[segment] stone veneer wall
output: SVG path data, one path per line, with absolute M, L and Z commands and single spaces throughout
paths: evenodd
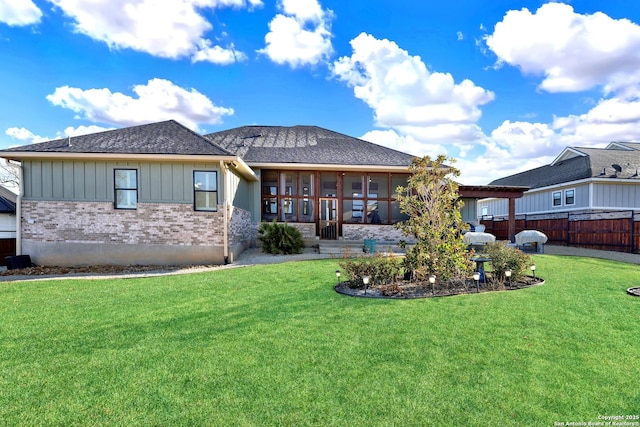
M 343 240 L 350 241 L 348 240 L 358 241 L 366 239 L 373 239 L 386 242 L 396 242 L 404 240 L 411 244 L 414 240 L 407 237 L 399 230 L 392 225 L 364 224 L 343 224 Z M 289 223 L 287 224 L 299 230 L 304 240 L 313 240 L 317 238 L 316 233 L 316 223 Z M 253 228 L 254 234 L 252 242 L 253 247 L 259 245 L 257 241 L 257 229 L 261 223 L 254 223 Z
M 414 240 L 404 235 L 400 230 L 396 229 L 394 225 L 362 224 L 343 224 L 342 228 L 342 232 L 344 240 L 355 240 L 374 239 L 378 241 L 389 242 L 397 242 L 401 240 L 404 240 L 410 243 Z
M 171 253 L 175 254 L 173 262 L 182 263 L 224 261 L 221 255 L 224 241 L 223 226 L 224 212 L 221 204 L 217 212 L 194 211 L 191 204 L 139 203 L 136 210 L 114 209 L 111 202 L 26 201 L 22 201 L 22 238 L 24 247 L 35 252 L 35 263 L 39 255 L 50 262 L 59 261 L 60 256 L 53 252 L 69 249 L 69 256 L 75 256 L 86 264 L 91 262 L 91 253 L 82 253 L 82 247 L 86 251 L 95 253 L 95 263 L 106 263 L 102 260 L 120 263 L 142 263 L 157 260 L 161 261 L 165 255 L 171 260 Z M 251 226 L 251 213 L 231 206 L 229 242 L 242 250 L 248 246 Z M 121 262 L 117 259 L 116 253 L 123 253 Z M 71 259 L 67 264 L 73 264 Z
M 287 223 L 288 225 L 296 228 L 301 234 L 303 239 L 307 240 L 316 238 L 316 223 Z
M 230 231 L 229 242 L 233 245 L 249 245 L 254 237 L 252 218 L 251 212 L 238 208 L 234 206 L 230 206 Z

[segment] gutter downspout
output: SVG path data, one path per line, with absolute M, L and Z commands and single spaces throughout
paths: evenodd
M 13 163 L 12 161 L 8 160 L 7 165 L 17 169 L 18 174 L 19 186 L 19 190 L 18 194 L 16 198 L 16 255 L 22 255 L 22 238 L 21 227 L 22 209 L 21 204 L 24 193 L 23 174 L 23 170 L 21 164 L 17 163 Z
M 228 224 L 228 194 L 227 187 L 228 179 L 227 174 L 228 172 L 225 165 L 223 160 L 220 160 L 220 165 L 223 175 L 223 189 L 224 193 L 223 198 L 223 248 L 224 264 L 226 265 L 230 263 L 229 258 L 229 247 Z

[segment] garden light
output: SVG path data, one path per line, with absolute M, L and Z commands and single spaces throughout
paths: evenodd
M 476 282 L 477 291 L 479 294 L 479 288 L 480 272 L 476 271 L 473 275 L 473 278 Z
M 341 274 L 340 270 L 336 270 L 336 272 L 335 272 L 338 284 L 340 283 L 340 280 Z
M 434 275 L 430 275 L 428 280 L 431 285 L 432 289 L 432 294 L 434 294 L 434 285 L 436 280 L 436 276 Z
M 535 276 L 536 266 L 534 263 L 532 266 L 531 264 L 530 270 L 531 268 L 533 278 L 535 279 Z
M 511 287 L 511 281 L 512 271 L 510 270 L 506 270 L 504 273 L 505 275 L 508 279 L 509 283 L 509 287 Z
M 364 293 L 366 296 L 367 292 L 367 287 L 369 283 L 370 279 L 370 276 L 366 275 L 365 274 L 362 278 L 363 282 L 365 286 L 365 291 Z

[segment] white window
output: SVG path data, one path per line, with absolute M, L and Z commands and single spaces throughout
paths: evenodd
M 114 205 L 116 209 L 137 209 L 137 204 L 138 189 L 137 180 L 137 170 L 133 169 L 114 169 Z
M 560 191 L 556 191 L 558 192 L 553 192 L 552 197 L 552 204 L 554 207 L 563 205 L 562 204 L 562 192 Z

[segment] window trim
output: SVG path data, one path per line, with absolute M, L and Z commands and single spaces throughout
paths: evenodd
M 576 201 L 575 202 L 576 195 L 575 188 L 570 188 L 572 189 L 568 189 L 564 190 L 564 196 L 563 201 L 565 206 L 571 206 L 575 205 Z M 572 199 L 573 199 L 572 203 L 568 203 L 567 200 L 567 194 L 568 192 L 572 192 Z
M 114 196 L 114 209 L 123 210 L 136 210 L 137 208 L 139 197 L 139 188 L 138 173 L 138 169 L 134 168 L 113 168 L 113 174 L 114 182 L 113 180 Z M 116 175 L 118 171 L 131 171 L 135 172 L 135 188 L 122 187 L 122 188 L 117 187 L 117 182 Z M 135 202 L 134 206 L 120 206 L 118 203 L 118 191 L 135 191 Z
M 560 207 L 562 206 L 563 198 L 562 200 L 563 192 L 561 191 L 555 191 L 553 192 L 552 193 L 552 207 Z M 558 204 L 554 203 L 556 202 L 556 195 L 558 195 L 558 197 L 557 199 L 559 203 Z
M 218 170 L 193 170 L 192 178 L 193 180 L 193 207 L 194 211 L 201 212 L 218 212 L 219 193 Z M 210 173 L 214 174 L 215 178 L 215 190 L 196 190 L 196 173 Z M 197 193 L 215 193 L 215 199 L 214 208 L 211 209 L 207 208 L 199 208 L 197 205 Z

